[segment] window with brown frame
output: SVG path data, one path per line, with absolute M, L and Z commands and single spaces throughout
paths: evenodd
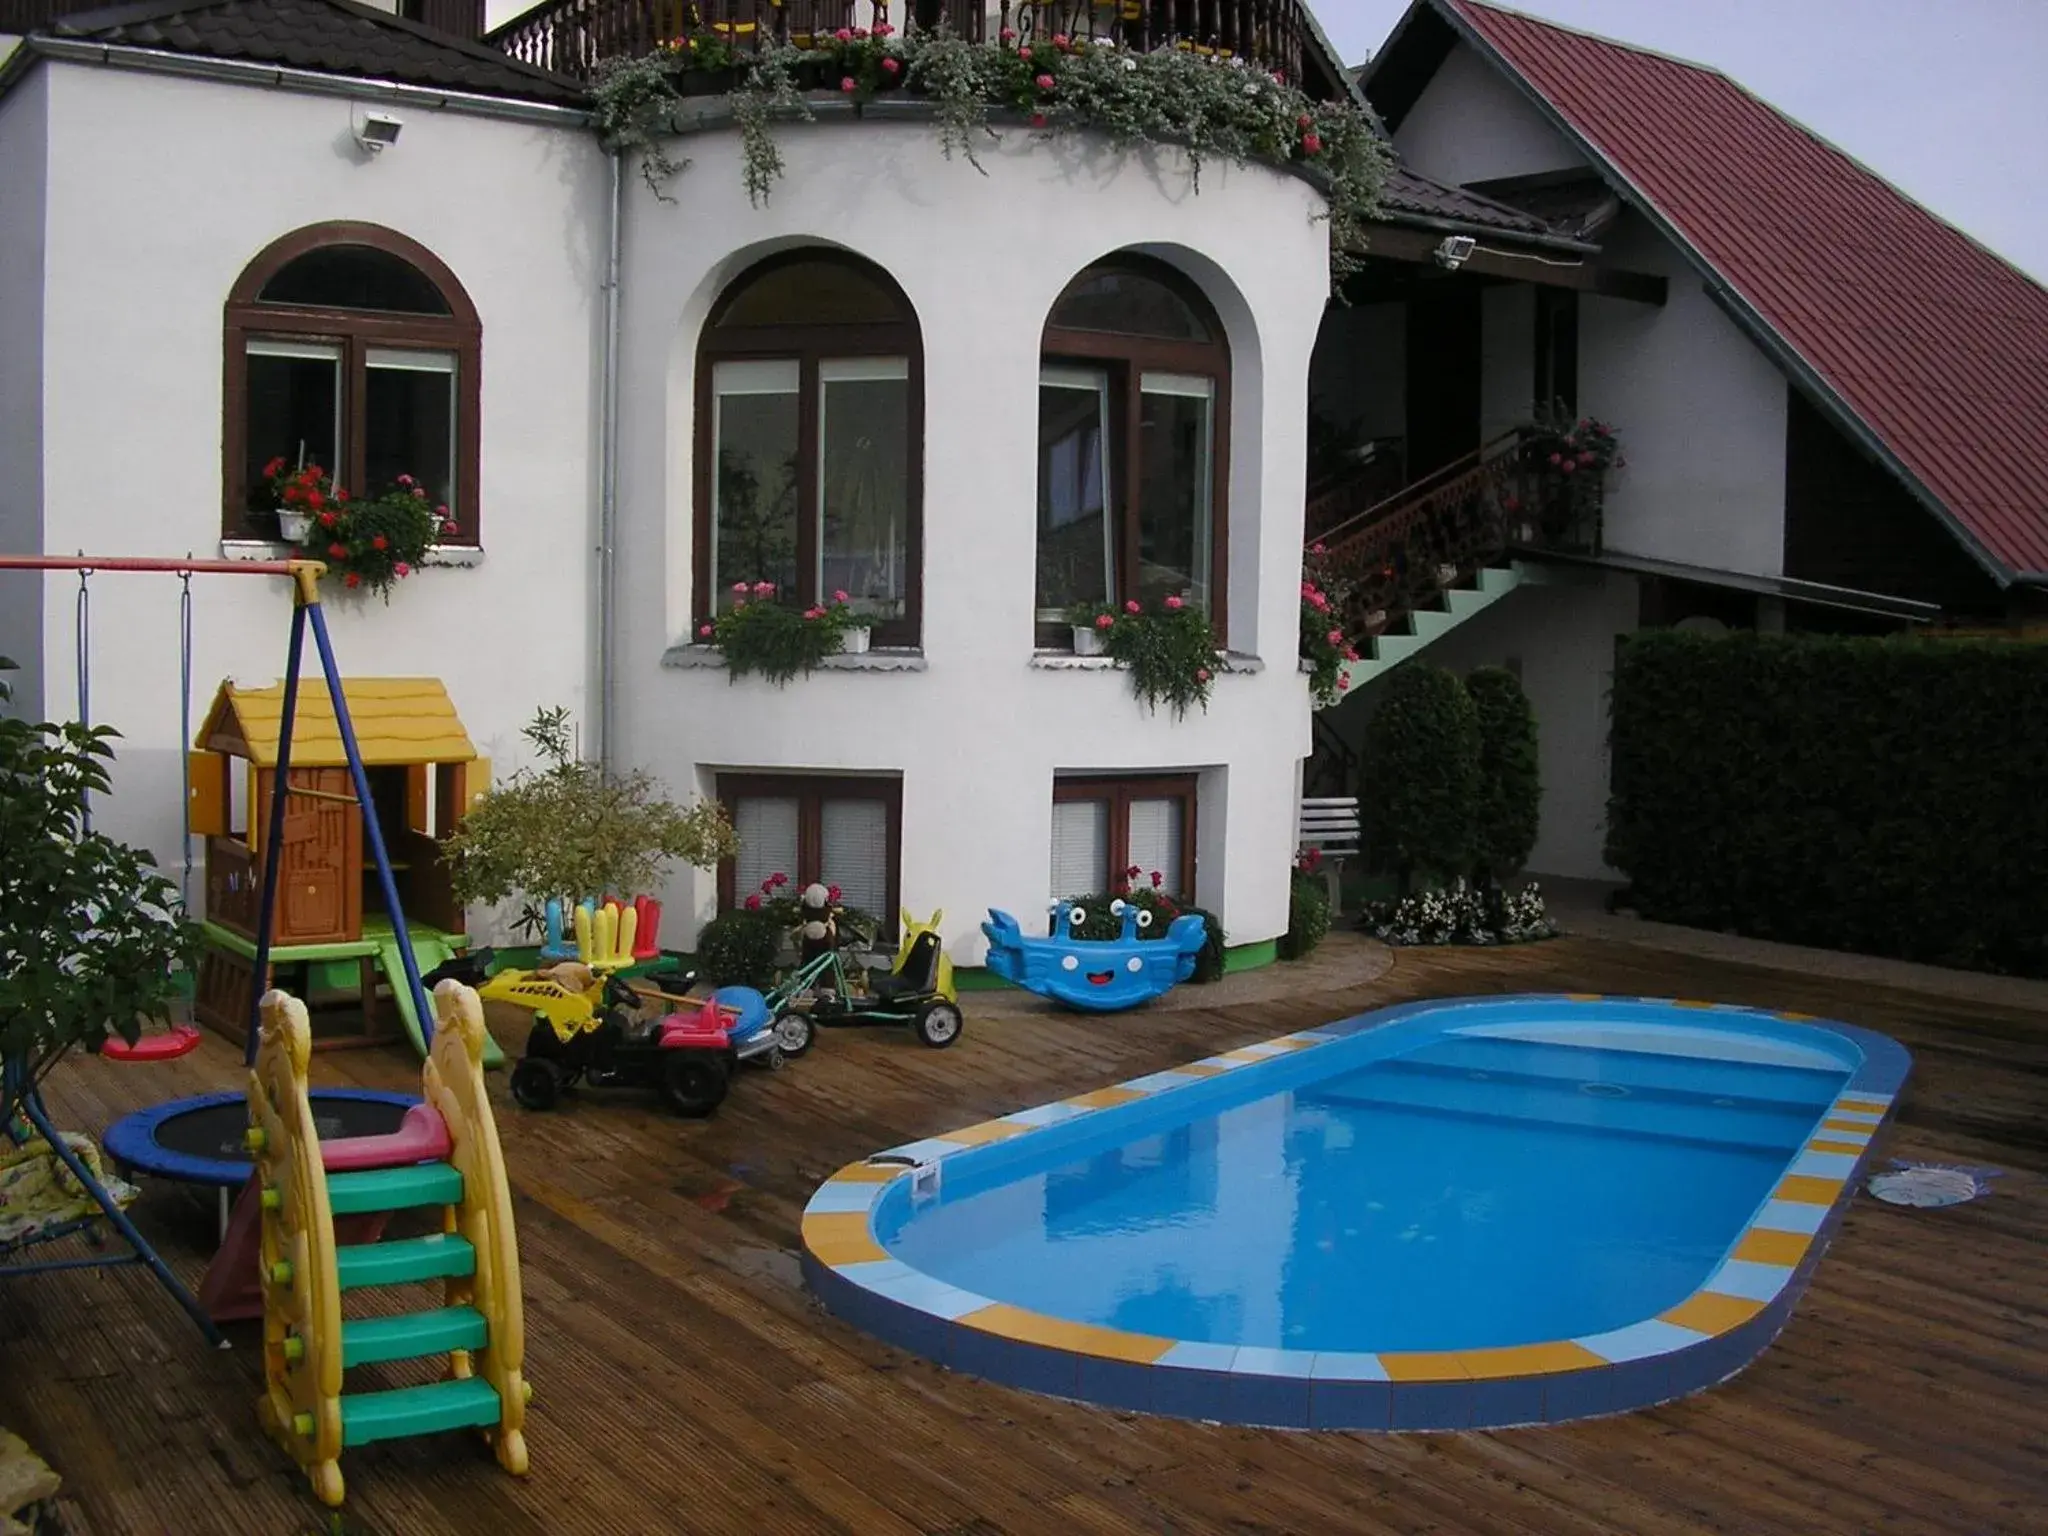
M 277 537 L 264 467 L 277 459 L 294 468 L 318 464 L 349 494 L 377 494 L 408 473 L 448 510 L 458 530 L 443 541 L 476 545 L 480 534 L 478 493 L 480 324 L 475 308 L 452 272 L 423 246 L 389 229 L 367 223 L 335 222 L 301 228 L 271 244 L 248 265 L 232 289 L 225 307 L 223 529 L 228 536 Z
M 1121 256 L 1089 268 L 1071 283 L 1052 308 L 1043 337 L 1039 416 L 1037 606 L 1039 645 L 1065 646 L 1070 636 L 1063 613 L 1076 603 L 1185 597 L 1205 610 L 1220 637 L 1224 633 L 1230 359 L 1223 326 L 1195 284 L 1161 262 Z
M 1183 902 L 1194 900 L 1197 778 L 1193 774 L 1134 778 L 1070 775 L 1054 779 L 1051 866 L 1052 895 L 1056 899 L 1111 891 L 1127 882 L 1154 887 Z
M 923 412 L 921 339 L 915 315 L 900 289 L 879 267 L 843 254 L 812 249 L 770 257 L 739 278 L 720 300 L 705 326 L 698 357 L 695 447 L 695 607 L 700 620 L 731 605 L 735 584 L 773 583 L 781 600 L 805 606 L 844 594 L 855 612 L 869 619 L 877 645 L 916 646 L 920 634 Z
M 740 852 L 719 867 L 719 904 L 723 911 L 742 904 L 779 873 L 797 890 L 814 881 L 839 887 L 842 901 L 879 919 L 882 937 L 894 935 L 898 910 L 902 780 L 895 777 L 842 777 L 732 773 L 717 776 L 717 794 L 740 838 Z

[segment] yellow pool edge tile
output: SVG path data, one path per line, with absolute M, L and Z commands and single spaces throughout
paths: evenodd
M 943 1133 L 941 1139 L 967 1147 L 983 1145 L 1024 1134 L 1033 1127 L 998 1120 L 986 1121 Z
M 1763 1311 L 1765 1304 L 1751 1299 L 1702 1290 L 1685 1301 L 1659 1315 L 1659 1320 L 1712 1336 L 1729 1332 Z
M 1839 1195 L 1843 1185 L 1843 1180 L 1807 1175 L 1785 1175 L 1773 1192 L 1773 1198 L 1804 1204 L 1832 1205 Z
M 1213 1064 L 1205 1059 L 1168 1069 L 1175 1072 L 1200 1077 L 1212 1077 L 1226 1072 L 1229 1068 Z
M 1149 1095 L 1141 1091 L 1118 1086 L 1108 1086 L 1070 1097 L 1060 1101 L 1073 1107 L 1086 1109 L 1109 1108 L 1143 1099 Z
M 1179 1341 L 1064 1320 L 1004 1303 L 993 1303 L 957 1318 L 960 1324 L 1013 1340 L 1067 1352 L 1142 1364 L 1154 1364 Z
M 1813 1242 L 1812 1234 L 1753 1227 L 1737 1244 L 1731 1255 L 1734 1260 L 1780 1266 L 1797 1266 Z
M 1527 1377 L 1607 1366 L 1607 1360 L 1576 1342 L 1560 1341 L 1507 1347 L 1459 1351 L 1459 1358 L 1468 1375 L 1475 1380 Z
M 1837 1100 L 1835 1105 L 1837 1109 L 1877 1114 L 1881 1114 L 1890 1107 L 1891 1100 L 1887 1098 L 1874 1098 L 1851 1095 L 1845 1095 Z
M 887 1183 L 911 1171 L 907 1165 L 877 1165 L 866 1163 L 849 1164 L 836 1172 L 825 1182 L 830 1183 L 865 1183 L 876 1184 Z
M 1381 1352 L 1377 1357 L 1391 1382 L 1423 1382 L 1464 1381 L 1472 1379 L 1462 1353 L 1450 1351 L 1409 1352 Z
M 804 1215 L 801 1226 L 801 1235 L 805 1248 L 822 1263 L 835 1268 L 847 1264 L 882 1261 L 890 1257 L 870 1236 L 869 1212 L 834 1212 Z
M 1867 1123 L 1831 1118 L 1822 1120 L 1819 1130 L 1838 1133 L 1847 1138 L 1858 1138 L 1865 1142 L 1870 1140 L 1877 1127 Z
M 1805 1150 L 1810 1152 L 1854 1155 L 1859 1155 L 1866 1149 L 1867 1143 L 1817 1138 L 1806 1143 Z

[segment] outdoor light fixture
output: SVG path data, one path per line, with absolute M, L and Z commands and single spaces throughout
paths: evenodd
M 388 114 L 372 112 L 365 114 L 361 124 L 355 129 L 354 136 L 361 149 L 373 155 L 398 141 L 403 126 L 401 118 Z
M 1449 270 L 1456 270 L 1472 255 L 1476 247 L 1476 240 L 1469 236 L 1448 236 L 1435 248 L 1434 257 L 1438 264 Z

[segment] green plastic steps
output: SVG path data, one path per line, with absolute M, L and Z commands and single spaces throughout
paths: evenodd
M 481 1313 L 469 1306 L 456 1306 L 405 1314 L 343 1321 L 341 1332 L 343 1367 L 436 1356 L 458 1350 L 479 1351 L 487 1344 L 487 1322 Z
M 475 1254 L 469 1240 L 453 1233 L 338 1247 L 337 1262 L 339 1286 L 342 1291 L 378 1286 L 396 1285 L 472 1275 L 475 1270 Z
M 1521 585 L 1542 582 L 1541 568 L 1516 560 L 1505 566 L 1483 567 L 1474 573 L 1474 586 L 1447 588 L 1439 594 L 1444 607 L 1412 609 L 1396 618 L 1405 627 L 1402 632 L 1382 634 L 1370 640 L 1360 661 L 1346 664 L 1343 672 L 1348 679 L 1347 696 L 1356 696 L 1363 685 L 1411 657 Z
M 343 1447 L 353 1447 L 381 1440 L 429 1434 L 448 1430 L 497 1424 L 502 1416 L 497 1391 L 479 1376 L 425 1385 L 364 1394 L 344 1395 L 340 1401 Z
M 336 1215 L 384 1212 L 426 1206 L 459 1204 L 462 1198 L 463 1180 L 458 1170 L 443 1161 L 327 1175 L 331 1211 Z

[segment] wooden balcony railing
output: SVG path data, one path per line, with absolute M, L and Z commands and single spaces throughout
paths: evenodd
M 1518 429 L 1501 436 L 1386 499 L 1339 521 L 1329 516 L 1342 487 L 1318 500 L 1328 528 L 1318 540 L 1344 605 L 1340 619 L 1347 633 L 1359 639 L 1383 631 L 1403 614 L 1432 601 L 1438 593 L 1515 547 L 1597 554 L 1601 544 L 1602 481 L 1597 469 L 1564 478 L 1537 461 L 1530 429 Z
M 871 0 L 559 0 L 548 0 L 486 35 L 485 42 L 526 63 L 588 80 L 604 60 L 645 54 L 661 42 L 702 30 L 714 32 L 741 51 L 888 19 L 905 32 L 947 27 L 972 41 L 994 40 L 1007 28 L 1028 39 L 1059 34 L 1146 50 L 1177 45 L 1249 59 L 1301 83 L 1308 23 L 1300 0 L 1024 0 L 911 0 L 901 13 Z

